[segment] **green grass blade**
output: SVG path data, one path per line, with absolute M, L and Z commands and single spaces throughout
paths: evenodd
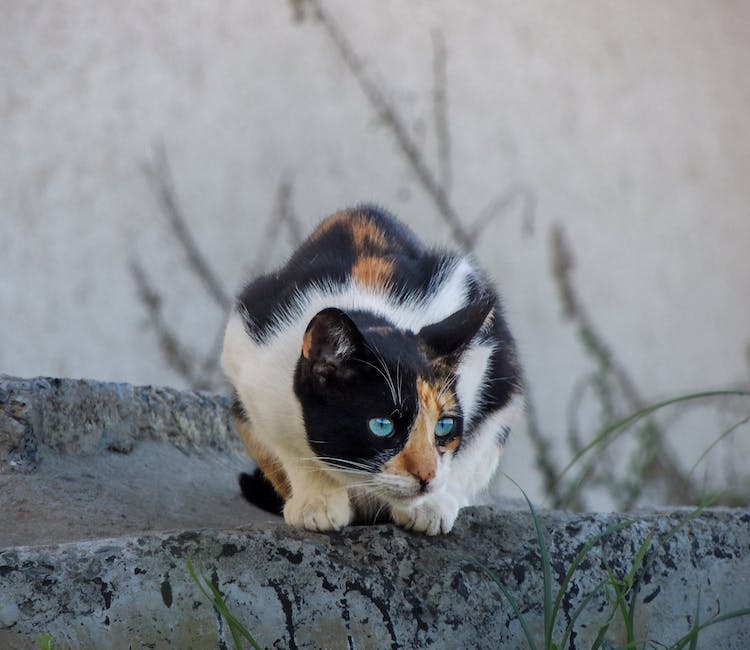
M 626 636 L 628 642 L 632 641 L 632 636 L 629 629 L 632 628 L 632 620 L 630 621 L 630 625 L 628 625 L 628 610 L 626 604 L 624 593 L 621 588 L 622 586 L 609 565 L 605 562 L 606 571 L 609 579 L 609 583 L 615 594 L 616 603 L 615 601 L 614 611 L 619 610 L 626 627 Z
M 202 570 L 200 570 L 200 578 L 196 572 L 191 559 L 189 556 L 186 560 L 187 567 L 190 575 L 201 591 L 228 624 L 235 645 L 238 650 L 242 650 L 242 638 L 246 639 L 255 650 L 261 650 L 260 646 L 251 634 L 238 620 L 231 612 L 228 607 L 216 585 L 205 576 Z
M 716 616 L 701 624 L 696 629 L 695 627 L 687 634 L 679 640 L 672 646 L 672 650 L 682 650 L 687 643 L 693 643 L 693 639 L 697 639 L 698 634 L 705 629 L 716 624 L 737 618 L 750 615 L 750 607 L 733 611 L 723 615 Z
M 216 602 L 220 607 L 220 611 L 229 625 L 236 645 L 241 648 L 239 636 L 243 637 L 250 642 L 253 647 L 260 650 L 259 646 L 250 633 L 230 611 L 217 587 L 211 582 L 207 580 L 204 575 L 204 579 L 213 593 Z
M 47 633 L 39 633 L 35 635 L 35 642 L 41 650 L 55 650 L 55 643 L 54 639 L 51 634 Z
M 634 524 L 635 520 L 628 520 L 620 523 L 610 525 L 606 529 L 589 540 L 581 549 L 577 554 L 567 571 L 561 584 L 554 603 L 551 616 L 552 621 L 556 620 L 561 604 L 570 582 L 574 573 L 593 547 L 602 539 Z M 565 647 L 563 642 L 560 647 Z
M 592 646 L 592 650 L 598 650 L 602 645 L 604 641 L 604 638 L 609 628 L 612 619 L 611 618 L 601 626 Z
M 545 648 L 550 648 L 552 645 L 552 635 L 554 624 L 552 601 L 552 589 L 551 566 L 548 547 L 545 532 L 533 504 L 525 492 L 517 482 L 507 475 L 505 476 L 520 490 L 526 501 L 534 522 L 540 553 L 543 575 L 543 602 L 544 622 Z
M 720 443 L 724 439 L 730 435 L 736 430 L 749 422 L 750 422 L 750 414 L 734 424 L 723 432 L 707 447 L 696 461 L 689 471 L 686 478 L 689 480 L 698 466 L 714 447 Z
M 529 647 L 532 650 L 537 650 L 537 646 L 534 640 L 527 623 L 520 609 L 516 600 L 495 573 L 482 563 L 475 558 L 469 558 L 469 560 L 494 582 L 508 602 L 520 624 Z
M 697 650 L 698 636 L 697 630 L 700 626 L 700 615 L 701 593 L 701 587 L 699 586 L 697 601 L 696 606 L 695 618 L 693 623 L 693 627 L 691 631 L 696 632 L 690 641 L 690 650 Z
M 644 408 L 606 427 L 590 442 L 574 455 L 555 480 L 556 485 L 580 459 L 595 447 L 614 437 L 615 433 L 619 430 L 624 429 L 636 422 L 659 410 L 672 405 L 695 400 L 710 398 L 731 396 L 750 397 L 750 391 L 732 390 L 728 391 L 706 391 L 684 395 L 659 402 Z
M 586 595 L 573 612 L 571 616 L 570 621 L 566 627 L 562 638 L 559 644 L 559 648 L 567 648 L 568 640 L 573 631 L 576 622 L 585 608 L 607 583 L 607 579 L 604 579 L 593 589 Z
M 637 552 L 630 569 L 625 578 L 625 584 L 628 590 L 632 589 L 635 582 L 635 577 L 637 572 L 643 565 L 644 557 L 651 545 L 654 533 L 654 529 L 652 527 L 647 534 L 645 539 L 641 544 Z

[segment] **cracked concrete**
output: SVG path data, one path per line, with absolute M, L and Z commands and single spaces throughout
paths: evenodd
M 543 639 L 543 594 L 540 556 L 532 519 L 528 512 L 486 507 L 465 510 L 451 535 L 431 539 L 389 526 L 353 527 L 331 535 L 293 530 L 240 500 L 234 477 L 245 464 L 228 423 L 225 399 L 161 389 L 68 380 L 20 380 L 0 376 L 0 648 L 34 648 L 34 634 L 48 631 L 62 648 L 231 648 L 229 631 L 188 575 L 185 558 L 191 557 L 219 587 L 233 613 L 251 630 L 263 648 L 335 648 L 526 647 L 518 618 L 480 565 L 492 570 L 517 601 L 534 637 Z M 601 584 L 608 566 L 619 579 L 628 574 L 643 540 L 651 538 L 646 570 L 638 573 L 634 631 L 637 639 L 673 645 L 696 621 L 750 606 L 750 514 L 744 510 L 706 510 L 672 534 L 689 510 L 627 515 L 547 512 L 540 515 L 549 538 L 554 596 L 565 573 L 583 544 L 612 524 L 626 519 L 634 523 L 596 543 L 568 585 L 552 638 L 558 639 L 576 608 L 583 608 L 571 647 L 589 648 L 613 606 Z M 700 647 L 750 648 L 750 616 L 722 622 L 701 632 Z M 625 643 L 625 628 L 616 614 L 605 636 L 614 645 Z

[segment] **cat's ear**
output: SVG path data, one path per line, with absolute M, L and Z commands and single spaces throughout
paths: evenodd
M 313 375 L 324 381 L 330 377 L 346 378 L 350 371 L 347 361 L 357 352 L 363 350 L 365 345 L 363 336 L 349 316 L 344 312 L 335 308 L 327 308 L 315 315 L 307 326 L 302 343 L 302 357 L 309 364 Z
M 473 302 L 439 322 L 423 327 L 418 335 L 435 357 L 446 357 L 459 356 L 471 342 L 475 335 L 494 317 L 495 301 L 488 297 Z

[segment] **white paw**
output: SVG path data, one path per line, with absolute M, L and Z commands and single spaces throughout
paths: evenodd
M 291 497 L 284 506 L 284 519 L 289 525 L 314 531 L 320 531 L 337 530 L 349 524 L 352 518 L 352 510 L 346 490 L 340 490 L 335 492 L 318 494 L 314 496 L 303 495 Z
M 447 534 L 452 528 L 456 520 L 459 509 L 456 500 L 447 495 L 441 495 L 439 499 L 425 501 L 417 505 L 403 508 L 393 506 L 391 510 L 393 519 L 396 524 L 416 532 L 422 532 L 428 535 Z

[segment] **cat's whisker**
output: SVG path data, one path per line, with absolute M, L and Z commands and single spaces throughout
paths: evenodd
M 397 359 L 396 378 L 397 392 L 398 402 L 397 406 L 399 409 L 403 409 L 402 387 L 401 376 L 400 363 L 400 359 Z
M 369 476 L 376 472 L 376 468 L 369 465 L 337 458 L 315 457 L 313 458 L 303 458 L 299 459 L 302 463 L 306 463 L 308 471 L 315 471 L 324 472 L 333 469 L 340 472 L 355 475 L 360 475 Z M 321 462 L 328 467 L 324 467 L 316 464 Z
M 385 369 L 385 372 L 375 365 L 363 359 L 357 359 L 361 362 L 377 371 L 384 379 L 394 402 L 397 406 L 395 387 L 391 378 L 387 366 L 378 353 L 374 350 L 372 350 L 375 354 L 376 358 L 378 359 Z
M 319 460 L 336 464 L 341 464 L 344 466 L 354 468 L 361 468 L 370 471 L 376 471 L 375 466 L 369 463 L 329 456 L 313 456 L 315 457 L 303 458 L 300 460 L 317 461 Z
M 453 388 L 456 381 L 456 376 L 451 376 L 446 378 L 438 392 L 437 400 L 440 401 L 446 392 Z

